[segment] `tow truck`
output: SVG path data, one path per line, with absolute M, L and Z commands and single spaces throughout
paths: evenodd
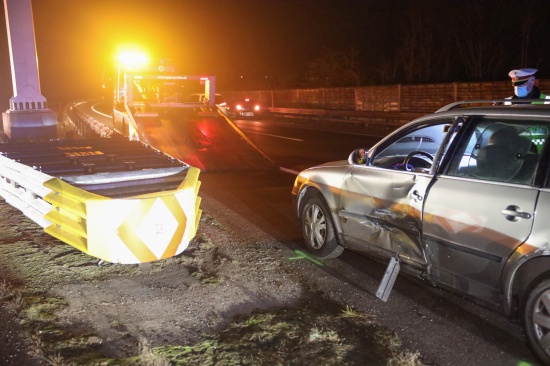
M 164 110 L 170 108 L 184 108 L 193 109 L 202 108 L 198 114 L 202 116 L 217 116 L 216 110 L 215 76 L 178 75 L 174 73 L 174 68 L 160 62 L 155 66 L 145 66 L 135 69 L 127 70 L 123 73 L 117 72 L 115 86 L 114 103 L 112 126 L 114 130 L 132 140 L 147 140 L 140 132 L 140 123 L 159 118 L 159 110 Z M 185 94 L 186 89 L 197 90 L 197 83 L 202 86 L 200 95 L 204 96 L 199 100 L 191 102 Z
M 209 75 L 186 75 L 178 74 L 173 67 L 168 67 L 166 62 L 159 61 L 138 67 L 130 67 L 122 72 L 118 72 L 112 83 L 114 85 L 113 112 L 111 121 L 106 122 L 113 130 L 133 141 L 141 141 L 149 146 L 154 147 L 203 171 L 215 171 L 233 169 L 270 169 L 274 167 L 273 162 L 233 123 L 216 97 L 216 77 Z

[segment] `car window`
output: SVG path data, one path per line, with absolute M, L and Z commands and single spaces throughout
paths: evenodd
M 439 121 L 438 123 L 427 125 L 423 125 L 416 129 L 406 131 L 401 135 L 395 135 L 392 142 L 385 148 L 374 156 L 372 165 L 378 167 L 399 170 L 413 170 L 418 169 L 425 170 L 432 166 L 433 159 L 442 143 L 450 125 L 450 121 Z M 413 157 L 409 160 L 409 166 L 405 166 L 404 162 L 406 157 L 413 152 L 421 152 Z M 422 152 L 427 154 L 421 154 Z
M 533 180 L 540 158 L 540 154 L 544 142 L 548 136 L 549 126 L 545 121 L 529 121 L 507 120 L 478 118 L 470 122 L 468 131 L 458 148 L 452 160 L 447 174 L 453 176 L 474 178 L 484 180 L 522 184 L 531 184 Z
M 187 102 L 194 103 L 201 102 L 201 95 L 199 94 L 193 94 L 189 96 L 188 96 L 186 100 Z

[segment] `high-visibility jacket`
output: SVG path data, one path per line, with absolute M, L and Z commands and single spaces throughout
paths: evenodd
M 541 99 L 550 100 L 550 96 L 546 95 L 547 94 L 540 93 L 540 95 L 539 99 Z M 544 102 L 535 102 L 532 104 L 550 104 L 550 101 L 546 101 Z
M 546 101 L 542 102 L 534 102 L 531 104 L 550 104 L 550 96 L 542 93 L 540 91 L 537 87 L 534 87 L 533 93 L 533 96 L 529 96 L 524 99 L 543 99 Z M 512 96 L 504 99 L 514 100 L 518 100 L 523 99 L 516 96 Z M 509 102 L 505 102 L 505 105 L 510 105 L 513 103 Z

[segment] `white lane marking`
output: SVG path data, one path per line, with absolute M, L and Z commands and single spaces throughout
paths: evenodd
M 293 138 L 276 135 L 262 133 L 250 131 L 247 131 L 247 133 L 250 133 L 262 135 L 274 137 L 283 139 L 287 139 L 290 140 L 303 142 L 305 140 Z
M 279 167 L 280 170 L 284 172 L 289 173 L 294 175 L 298 175 L 299 173 L 299 172 L 294 170 L 282 167 Z
M 283 127 L 294 129 L 305 129 L 309 130 L 322 131 L 332 133 L 336 133 L 346 135 L 363 136 L 383 138 L 385 136 L 378 135 L 374 135 L 367 132 L 362 132 L 358 131 L 354 132 L 337 130 L 325 130 L 305 125 L 293 125 L 289 126 L 282 123 Z M 260 121 L 252 121 L 238 120 L 239 124 L 246 124 L 244 123 L 252 124 L 256 124 L 273 125 L 278 123 L 272 123 Z

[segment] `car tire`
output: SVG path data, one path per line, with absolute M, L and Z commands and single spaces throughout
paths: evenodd
M 529 346 L 535 355 L 546 365 L 550 365 L 550 342 L 546 339 L 550 339 L 550 277 L 540 281 L 529 291 L 523 307 L 522 316 L 523 314 L 523 326 L 528 342 Z
M 307 248 L 310 253 L 317 258 L 323 259 L 336 258 L 343 252 L 344 248 L 338 243 L 335 233 L 334 225 L 330 213 L 324 200 L 320 194 L 316 192 L 308 194 L 304 197 L 300 212 L 300 225 L 304 241 Z

